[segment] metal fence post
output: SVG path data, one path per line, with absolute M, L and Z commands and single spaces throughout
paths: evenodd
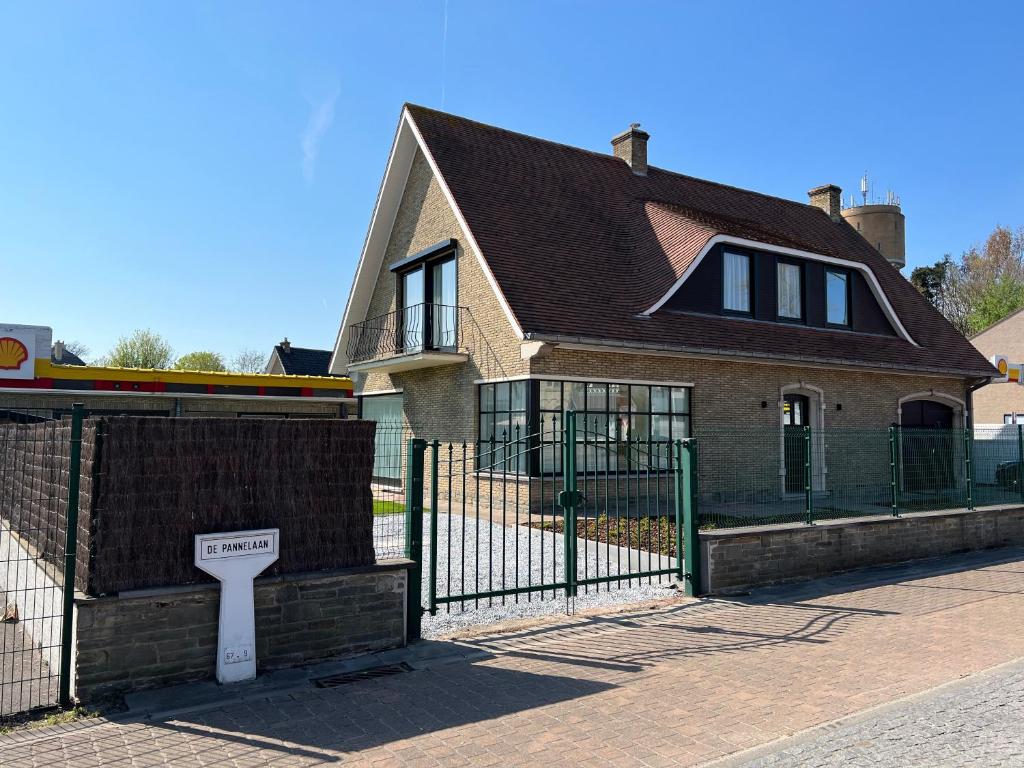
M 698 516 L 696 500 L 697 496 L 696 491 L 697 476 L 696 467 L 696 439 L 689 439 L 683 445 L 681 473 L 688 487 L 684 489 L 682 496 L 685 557 L 685 577 L 684 590 L 686 595 L 695 597 L 701 595 L 701 565 Z
M 437 610 L 436 597 L 436 590 L 437 580 L 436 575 L 438 558 L 437 553 L 438 475 L 438 469 L 440 442 L 435 439 L 431 444 L 431 489 L 430 496 L 431 500 L 429 512 L 430 520 L 430 538 L 428 599 L 428 609 L 431 616 L 436 615 Z
M 974 510 L 973 497 L 973 472 L 971 459 L 972 445 L 972 434 L 971 430 L 964 429 L 964 454 L 965 474 L 967 497 L 967 506 L 968 510 Z
M 1017 423 L 1018 468 L 1018 489 L 1022 501 L 1024 501 L 1024 425 Z
M 405 556 L 414 563 L 408 574 L 406 602 L 406 641 L 412 641 L 421 638 L 422 600 L 423 493 L 425 440 L 409 438 L 407 448 L 406 497 L 405 522 Z
M 84 406 L 80 403 L 74 403 L 72 411 L 68 476 L 67 525 L 65 547 L 65 557 L 62 590 L 63 606 L 58 701 L 59 707 L 66 708 L 71 705 L 71 669 L 75 576 L 76 569 L 81 459 L 82 427 L 84 415 Z
M 576 582 L 577 575 L 576 550 L 576 524 L 575 515 L 578 498 L 576 470 L 576 412 L 571 410 L 565 412 L 563 420 L 564 435 L 563 446 L 563 490 L 560 501 L 563 511 L 563 526 L 566 597 L 575 597 L 577 593 Z
M 686 502 L 683 498 L 683 494 L 690 492 L 684 480 L 683 454 L 683 443 L 682 439 L 677 439 L 673 445 L 674 449 L 673 465 L 674 469 L 674 497 L 675 551 L 677 571 L 676 576 L 679 584 L 685 584 L 687 571 L 684 553 L 684 539 L 683 532 L 685 521 L 685 510 Z
M 806 524 L 813 524 L 813 474 L 812 445 L 812 435 L 810 426 L 804 426 L 804 464 Z
M 893 517 L 899 517 L 899 495 L 898 472 L 897 431 L 896 426 L 890 426 L 889 431 L 890 476 L 891 496 L 891 508 Z

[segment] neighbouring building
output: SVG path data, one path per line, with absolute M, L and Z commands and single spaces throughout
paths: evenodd
M 714 461 L 740 461 L 745 429 L 777 434 L 770 450 L 758 449 L 758 461 L 774 461 L 775 490 L 785 495 L 804 468 L 786 460 L 788 427 L 886 431 L 890 426 L 955 428 L 968 425 L 971 393 L 996 371 L 905 279 L 891 262 L 903 260 L 901 212 L 883 211 L 897 236 L 883 256 L 848 220 L 864 210 L 843 212 L 839 187 L 814 187 L 806 204 L 687 176 L 648 164 L 648 134 L 635 125 L 612 139 L 612 152 L 605 154 L 536 138 L 409 104 L 402 113 L 331 361 L 331 373 L 351 375 L 363 417 L 399 423 L 418 437 L 472 443 L 514 433 L 537 435 L 529 458 L 514 470 L 528 474 L 560 471 L 560 457 L 543 428 L 565 409 L 576 409 L 600 432 L 622 430 L 658 441 L 727 431 Z M 815 444 L 814 489 L 826 491 L 843 458 L 829 453 L 828 439 Z
M 294 347 L 288 339 L 284 338 L 281 342 L 274 347 L 269 360 L 265 368 L 265 372 L 271 374 L 282 374 L 325 377 L 330 375 L 329 368 L 332 351 L 328 350 Z
M 52 330 L 44 326 L 0 324 L 0 418 L 53 418 L 69 413 L 73 403 L 84 403 L 93 415 L 137 415 L 238 417 L 269 415 L 293 418 L 345 418 L 354 407 L 351 381 L 343 376 L 255 374 L 138 369 L 88 365 L 65 349 L 60 341 L 51 344 Z
M 975 421 L 979 424 L 1024 424 L 1024 377 L 1022 377 L 1021 364 L 1024 360 L 1024 309 L 1013 313 L 981 332 L 971 337 L 970 342 L 999 369 L 999 377 L 974 393 Z

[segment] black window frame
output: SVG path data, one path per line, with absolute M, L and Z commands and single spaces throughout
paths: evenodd
M 456 307 L 458 306 L 459 287 L 458 268 L 458 249 L 454 239 L 446 242 L 445 247 L 432 250 L 400 262 L 390 268 L 395 277 L 396 310 L 400 313 L 404 313 L 404 280 L 407 275 L 422 269 L 423 275 L 422 332 L 423 340 L 420 346 L 425 350 L 434 350 L 440 348 L 433 336 L 434 325 L 431 309 L 434 305 L 432 301 L 434 285 L 434 267 L 450 261 L 454 263 Z M 404 334 L 404 322 L 398 322 L 395 329 L 397 350 L 405 351 Z M 455 322 L 459 322 L 456 314 Z
M 503 467 L 508 474 L 519 475 L 528 474 L 531 454 L 526 452 L 530 448 L 532 388 L 528 379 L 482 383 L 477 386 L 476 455 L 477 470 L 489 470 L 504 463 L 506 440 L 509 445 L 509 455 L 517 457 L 515 467 Z M 514 393 L 517 389 L 522 391 L 522 408 L 515 407 Z M 507 394 L 506 404 L 499 409 L 499 390 L 505 390 Z M 498 415 L 508 418 L 505 429 L 499 429 Z M 490 397 L 489 408 L 485 408 L 488 393 Z M 489 427 L 485 436 L 485 422 Z
M 775 318 L 777 322 L 792 324 L 806 324 L 807 310 L 806 262 L 800 259 L 776 256 L 773 276 L 775 292 Z M 779 291 L 780 287 L 779 274 L 780 266 L 784 264 L 794 266 L 798 268 L 800 283 L 800 317 L 785 316 L 780 313 Z
M 490 450 L 490 436 L 497 428 L 497 395 L 496 385 L 523 383 L 526 388 L 525 430 L 519 435 L 521 444 L 517 448 L 519 469 L 508 467 L 506 472 L 529 477 L 560 476 L 562 472 L 562 456 L 558 449 L 565 410 L 572 405 L 583 405 L 577 409 L 578 443 L 601 442 L 593 424 L 596 419 L 597 429 L 604 429 L 609 440 L 614 439 L 607 426 L 614 420 L 617 431 L 616 441 L 628 436 L 620 430 L 622 416 L 631 430 L 637 425 L 642 425 L 641 441 L 661 444 L 689 438 L 693 431 L 693 386 L 658 382 L 583 381 L 548 377 L 539 379 L 486 382 L 477 385 L 477 437 L 479 450 Z M 541 390 L 551 384 L 557 385 L 557 407 L 550 407 L 550 400 L 542 403 Z M 663 419 L 667 427 L 667 438 L 652 438 L 655 419 Z M 478 470 L 490 471 L 491 466 L 500 462 L 502 457 L 496 455 L 493 462 L 487 459 L 477 461 Z M 646 407 L 634 408 L 634 390 L 646 394 Z M 655 389 L 665 389 L 665 408 L 656 407 Z M 615 467 L 607 466 L 607 472 L 641 471 L 640 466 L 631 471 L 617 460 Z M 572 394 L 583 394 L 580 402 L 573 402 Z M 485 430 L 484 421 L 490 419 L 490 430 Z M 627 410 L 620 410 L 623 396 Z M 488 392 L 495 400 L 487 403 Z M 549 456 L 550 466 L 545 460 L 545 452 Z M 578 470 L 581 475 L 585 469 L 581 465 Z M 683 405 L 676 405 L 680 396 Z M 513 403 L 510 389 L 509 404 Z M 522 413 L 515 408 L 511 413 Z M 499 441 L 495 434 L 496 449 Z
M 724 248 L 720 250 L 721 270 L 721 281 L 720 302 L 721 314 L 740 317 L 755 317 L 755 301 L 757 294 L 755 283 L 757 272 L 755 262 L 756 254 L 745 249 L 739 248 Z M 748 310 L 739 310 L 726 307 L 726 278 L 725 261 L 727 255 L 741 256 L 747 258 L 748 276 Z
M 854 325 L 853 320 L 853 312 L 852 289 L 853 275 L 849 269 L 831 266 L 826 264 L 824 270 L 824 282 L 823 286 L 825 311 L 824 312 L 824 323 L 825 327 L 841 329 L 852 329 Z M 829 320 L 828 283 L 830 274 L 842 275 L 845 280 L 846 323 L 836 323 Z

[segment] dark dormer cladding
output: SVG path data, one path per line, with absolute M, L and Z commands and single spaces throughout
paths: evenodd
M 694 271 L 662 308 L 661 312 L 689 312 L 725 316 L 831 330 L 843 330 L 887 336 L 898 336 L 860 269 L 719 243 L 710 250 Z

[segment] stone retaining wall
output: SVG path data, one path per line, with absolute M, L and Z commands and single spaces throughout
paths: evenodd
M 142 689 L 215 677 L 220 591 L 217 585 L 195 585 L 129 592 L 107 597 L 78 596 L 76 602 L 74 680 L 75 695 L 85 703 Z M 292 574 L 255 579 L 256 654 L 258 671 L 289 667 L 324 659 L 397 647 L 405 644 L 405 594 L 409 561 L 393 561 L 364 567 L 308 574 Z
M 878 516 L 810 525 L 791 524 L 706 531 L 700 533 L 702 584 L 705 593 L 727 593 L 778 582 L 821 577 L 834 573 L 873 565 L 888 564 L 960 552 L 1024 544 L 1024 506 L 1003 506 L 973 511 L 964 510 L 910 513 L 898 518 Z

